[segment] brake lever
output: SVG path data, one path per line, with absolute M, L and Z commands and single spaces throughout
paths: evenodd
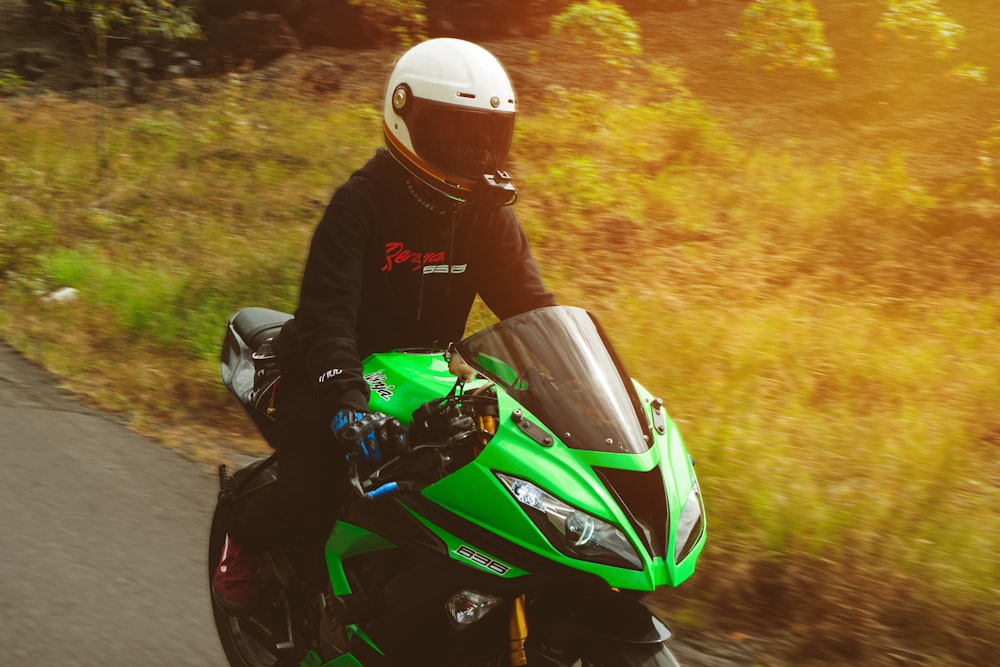
M 363 496 L 365 493 L 360 479 L 359 470 L 356 457 L 350 454 L 345 457 L 348 464 L 348 481 L 350 485 L 359 495 Z

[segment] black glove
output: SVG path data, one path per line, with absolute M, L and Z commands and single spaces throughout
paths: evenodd
M 405 432 L 398 420 L 383 413 L 365 413 L 342 407 L 334 416 L 331 427 L 336 438 L 350 456 L 354 456 L 370 466 L 377 466 L 386 460 L 397 454 L 405 439 Z

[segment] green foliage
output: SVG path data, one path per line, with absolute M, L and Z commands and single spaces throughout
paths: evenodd
M 733 143 L 706 108 L 685 88 L 682 71 L 663 62 L 644 68 L 651 84 L 635 91 L 630 104 L 617 103 L 611 95 L 594 90 L 551 87 L 547 93 L 548 105 L 543 113 L 520 119 L 514 146 L 518 164 L 535 175 L 530 182 L 545 184 L 536 198 L 527 191 L 522 206 L 539 210 L 542 218 L 550 222 L 537 233 L 553 239 L 568 239 L 582 230 L 605 226 L 609 235 L 626 220 L 642 218 L 662 200 L 660 193 L 672 190 L 661 182 L 688 168 L 727 169 L 732 159 Z M 638 230 L 617 242 L 622 246 L 640 246 L 656 236 L 655 224 Z
M 46 252 L 55 239 L 56 225 L 46 217 L 43 207 L 39 202 L 4 192 L 0 197 L 0 287 L 6 282 L 23 283 L 33 290 L 36 286 L 33 282 L 38 257 Z M 4 170 L 0 168 L 0 176 L 6 175 Z
M 955 80 L 964 81 L 981 84 L 986 82 L 988 77 L 988 68 L 966 62 L 964 62 L 951 68 L 948 75 Z
M 82 299 L 124 335 L 146 349 L 167 346 L 190 359 L 212 358 L 217 352 L 219 322 L 240 305 L 263 303 L 271 307 L 292 309 L 309 234 L 334 186 L 368 156 L 379 135 L 379 113 L 360 105 L 315 105 L 302 117 L 303 101 L 284 94 L 263 101 L 260 89 L 233 76 L 221 92 L 202 100 L 204 106 L 171 105 L 168 109 L 148 107 L 120 111 L 106 131 L 110 164 L 99 180 L 94 172 L 92 141 L 96 119 L 87 112 L 62 110 L 67 115 L 35 114 L 18 122 L 0 106 L 0 127 L 18 130 L 0 133 L 0 285 L 28 295 L 70 285 L 80 290 Z
M 45 0 L 50 12 L 58 21 L 73 28 L 90 44 L 92 51 L 99 52 L 105 39 L 114 39 L 142 43 L 202 38 L 202 34 L 191 7 L 180 6 L 173 0 L 118 0 L 111 2 L 96 2 L 92 0 Z
M 835 54 L 826 42 L 824 24 L 820 21 L 813 0 L 753 0 L 743 12 L 738 30 L 728 35 L 741 45 L 739 56 L 744 61 L 769 71 L 784 68 L 795 68 L 816 72 L 831 79 L 837 75 L 834 66 Z M 937 0 L 886 0 L 886 7 L 876 27 L 922 49 L 928 46 L 937 58 L 947 60 L 954 56 L 966 29 L 939 10 Z M 954 80 L 983 83 L 986 78 L 987 68 L 964 61 L 951 67 L 948 74 Z
M 15 72 L 9 69 L 0 69 L 0 96 L 8 95 L 16 93 L 27 87 L 27 81 Z
M 1000 202 L 1000 122 L 992 128 L 990 136 L 978 142 L 979 150 L 979 160 L 977 169 L 981 184 L 988 196 Z
M 350 5 L 360 8 L 363 16 L 369 24 L 379 31 L 388 30 L 388 36 L 406 48 L 427 38 L 427 21 L 425 4 L 420 0 L 349 0 Z
M 770 70 L 788 67 L 816 72 L 828 78 L 835 78 L 834 53 L 826 41 L 824 27 L 818 17 L 814 4 L 809 0 L 753 0 L 742 14 L 738 31 L 730 33 L 730 37 L 741 45 L 740 56 L 744 60 Z
M 166 266 L 156 257 L 116 258 L 105 252 L 84 245 L 71 249 L 57 248 L 46 257 L 45 272 L 52 284 L 77 288 L 89 307 L 111 314 L 123 340 L 146 346 L 170 350 L 177 356 L 210 359 L 218 353 L 220 315 L 236 311 L 241 303 L 250 303 L 262 282 L 281 273 L 270 263 L 284 260 L 280 257 L 264 257 L 256 264 L 236 269 L 227 274 L 181 263 Z M 291 304 L 286 301 L 275 305 L 288 308 Z
M 964 27 L 952 20 L 940 10 L 937 0 L 887 0 L 887 7 L 877 26 L 904 40 L 930 45 L 938 56 L 946 57 L 956 50 L 965 33 Z
M 563 11 L 552 17 L 550 31 L 556 35 L 566 34 L 575 45 L 594 50 L 605 63 L 614 67 L 630 67 L 633 59 L 642 54 L 640 26 L 622 7 L 613 1 L 594 0 L 572 3 Z
M 933 571 L 934 584 L 959 597 L 986 600 L 999 581 L 984 556 L 1000 542 L 1000 522 L 990 516 L 994 495 L 977 441 L 996 426 L 973 406 L 1000 405 L 998 387 L 983 374 L 996 351 L 984 326 L 998 313 L 996 299 L 978 306 L 963 300 L 900 313 L 834 298 L 798 301 L 805 294 L 788 292 L 734 311 L 719 304 L 694 304 L 684 295 L 663 316 L 676 324 L 655 331 L 658 344 L 638 367 L 664 363 L 656 351 L 672 350 L 666 381 L 673 379 L 673 400 L 693 420 L 685 435 L 699 462 L 709 511 L 720 551 L 756 549 L 774 553 L 809 553 L 857 564 L 892 554 L 895 574 L 917 581 Z M 955 485 L 964 489 L 959 495 L 946 491 Z M 633 318 L 643 311 L 638 303 L 631 311 Z M 641 305 L 655 308 L 653 299 Z
M 887 0 L 887 8 L 879 20 L 878 27 L 906 42 L 921 48 L 929 46 L 936 57 L 943 60 L 950 60 L 957 52 L 967 30 L 940 10 L 937 0 Z M 986 68 L 965 62 L 952 67 L 949 73 L 953 79 L 982 83 L 986 78 Z

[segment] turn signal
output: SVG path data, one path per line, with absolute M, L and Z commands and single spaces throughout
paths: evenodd
M 457 630 L 463 629 L 479 621 L 494 608 L 502 603 L 502 599 L 494 596 L 484 594 L 469 590 L 465 590 L 454 595 L 446 602 L 445 607 L 453 627 Z

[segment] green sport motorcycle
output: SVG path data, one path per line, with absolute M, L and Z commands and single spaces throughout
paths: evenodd
M 678 585 L 691 575 L 706 539 L 704 507 L 691 459 L 662 403 L 629 377 L 594 317 L 577 307 L 552 306 L 509 318 L 443 350 L 403 350 L 373 355 L 363 362 L 377 428 L 399 430 L 399 448 L 367 475 L 352 464 L 353 494 L 321 549 L 275 551 L 265 555 L 263 601 L 244 615 L 231 615 L 213 603 L 219 638 L 232 666 L 373 667 L 382 665 L 525 666 L 677 666 L 665 642 L 671 633 L 639 600 L 659 587 Z M 250 307 L 230 319 L 222 362 L 223 379 L 267 437 L 274 422 L 267 403 L 278 375 L 269 361 L 269 341 L 289 315 Z M 269 459 L 255 462 L 230 477 L 222 467 L 220 501 L 271 484 L 278 474 Z M 209 573 L 218 562 L 226 535 L 218 508 L 210 537 Z

